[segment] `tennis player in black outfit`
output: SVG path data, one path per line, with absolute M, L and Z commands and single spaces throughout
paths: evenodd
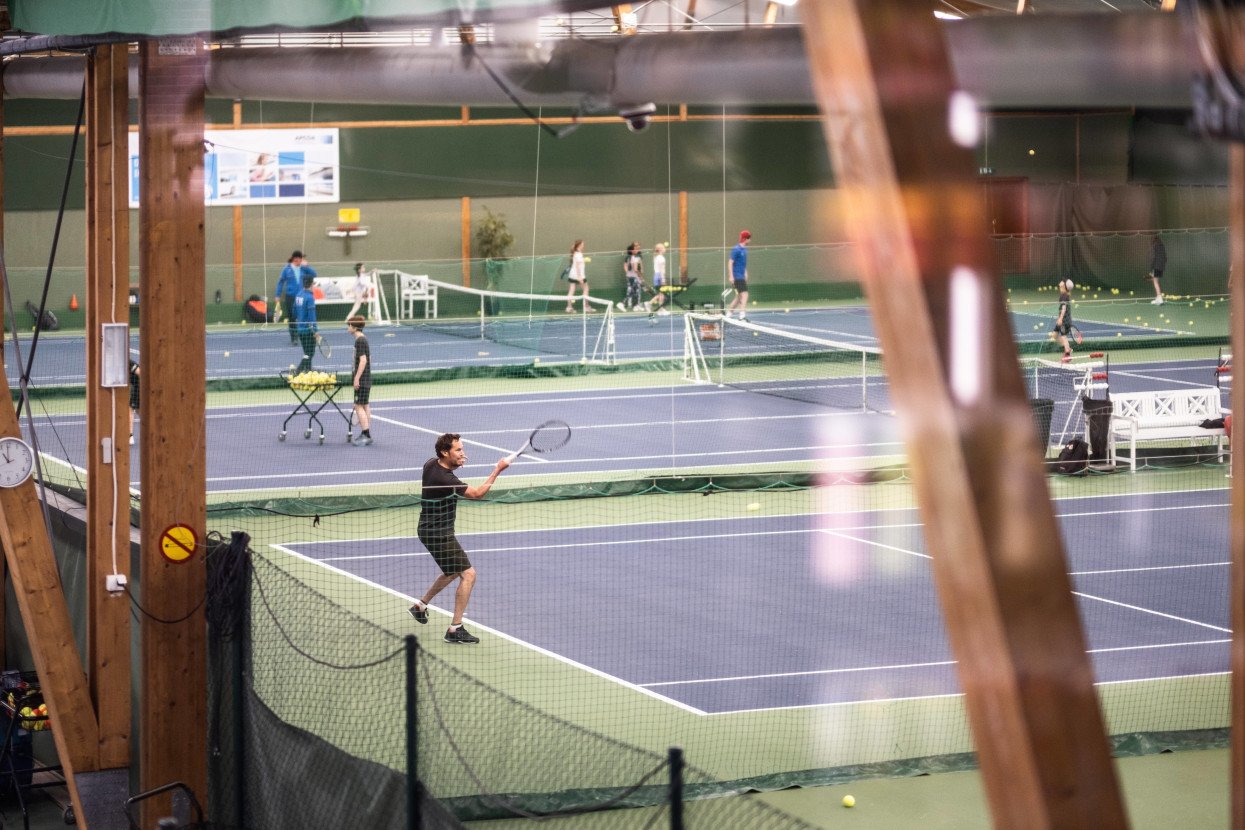
M 363 317 L 355 315 L 347 318 L 347 327 L 354 339 L 354 355 L 352 379 L 354 411 L 355 418 L 361 429 L 360 436 L 353 442 L 357 446 L 368 446 L 374 442 L 370 432 L 370 391 L 372 383 L 371 370 L 370 348 L 367 338 L 363 333 L 365 322 Z
M 417 600 L 408 610 L 416 621 L 423 624 L 428 622 L 428 603 L 456 579 L 461 579 L 456 592 L 453 618 L 444 638 L 447 643 L 474 644 L 480 640 L 467 631 L 461 623 L 475 582 L 476 572 L 455 535 L 456 507 L 459 498 L 480 499 L 487 493 L 501 472 L 509 466 L 509 461 L 502 457 L 484 483 L 472 486 L 461 481 L 454 472 L 468 461 L 459 434 L 448 433 L 439 436 L 435 443 L 436 456 L 425 463 L 423 469 L 420 519 L 418 525 L 418 536 L 442 571 L 421 599 Z

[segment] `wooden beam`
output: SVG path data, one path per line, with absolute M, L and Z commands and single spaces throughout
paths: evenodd
M 203 138 L 206 54 L 200 38 L 143 41 L 140 47 L 140 255 L 141 259 L 140 324 L 142 362 L 141 411 L 159 417 L 159 428 L 140 430 L 143 521 L 140 600 L 146 612 L 141 621 L 141 691 L 139 705 L 139 789 L 144 791 L 175 781 L 184 782 L 203 803 L 207 798 L 205 571 L 202 544 L 206 520 L 205 344 L 201 328 L 205 319 L 205 271 Z M 171 809 L 168 797 L 144 800 L 142 826 L 150 827 Z M 161 553 L 166 528 L 185 526 L 194 537 L 166 542 L 172 558 Z
M 7 566 L 3 557 L 0 557 L 0 665 L 8 666 L 5 644 L 7 637 L 7 628 L 5 624 L 7 609 L 7 592 L 3 589 L 8 581 Z M 3 150 L 4 142 L 0 139 L 0 251 L 6 251 L 4 232 L 4 161 Z M 4 300 L 4 281 L 7 277 L 7 271 L 0 271 L 0 334 L 10 335 L 9 321 Z M 0 136 L 4 135 L 4 96 L 0 93 Z M 0 347 L 0 371 L 7 372 L 4 355 L 4 349 Z M 2 80 L 2 69 L 0 69 L 0 80 Z
M 615 27 L 618 33 L 625 36 L 630 36 L 635 35 L 637 31 L 636 20 L 636 15 L 631 4 L 616 4 L 611 7 L 612 12 L 615 22 Z
M 76 815 L 85 816 L 76 783 L 75 774 L 99 770 L 97 722 L 52 547 L 33 479 L 15 488 L 0 488 L 0 538 L 44 697 L 49 709 L 55 746 L 63 769 Z M 20 437 L 16 410 L 9 394 L 0 399 L 0 435 Z
M 914 15 L 904 0 L 822 0 L 802 7 L 805 41 L 835 173 L 861 254 L 864 282 L 887 363 L 893 400 L 901 417 L 938 589 L 995 824 L 1007 828 L 1113 828 L 1127 826 L 1049 494 L 981 201 L 976 186 L 971 134 L 979 117 L 971 101 L 959 122 L 962 145 L 953 144 L 948 128 L 954 85 L 944 41 L 932 15 Z
M 469 196 L 463 196 L 461 200 L 461 215 L 460 230 L 461 242 L 462 276 L 464 287 L 470 287 L 471 282 L 471 201 Z
M 1231 712 L 1230 827 L 1245 828 L 1245 489 L 1240 484 L 1245 481 L 1245 452 L 1236 453 L 1234 441 L 1230 464 L 1232 475 L 1230 525 L 1231 570 L 1229 587 L 1231 628 L 1233 632 L 1231 650 Z M 1230 252 L 1230 276 L 1229 280 L 1231 343 L 1233 363 L 1245 345 L 1245 264 L 1245 146 L 1233 142 L 1230 146 L 1229 201 Z M 1231 394 L 1231 408 L 1238 418 L 1245 412 L 1245 384 L 1234 384 Z
M 87 642 L 91 693 L 99 725 L 100 768 L 111 769 L 129 766 L 131 723 L 131 661 L 130 602 L 126 593 L 108 593 L 105 578 L 112 573 L 130 576 L 130 466 L 128 408 L 128 387 L 105 388 L 100 385 L 102 357 L 101 326 L 106 323 L 129 323 L 128 87 L 127 44 L 96 47 L 88 60 L 86 169 L 87 257 L 86 307 L 87 377 Z
M 234 302 L 241 302 L 243 298 L 243 264 L 244 260 L 243 241 L 243 209 L 241 205 L 235 205 L 232 210 L 233 252 Z M 233 126 L 238 129 L 243 128 L 242 115 L 242 104 L 241 100 L 234 100 L 232 109 Z

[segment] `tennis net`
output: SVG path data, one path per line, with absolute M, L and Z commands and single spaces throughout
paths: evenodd
M 417 285 L 423 296 L 433 296 L 435 301 L 425 304 L 425 319 L 417 319 L 403 313 L 403 324 L 419 328 L 430 333 L 496 343 L 573 360 L 609 364 L 615 363 L 615 330 L 612 304 L 605 299 L 579 297 L 569 306 L 567 296 L 494 291 L 473 288 L 392 271 L 395 286 Z
M 887 381 L 881 365 L 881 349 L 837 342 L 719 315 L 687 314 L 685 318 L 683 374 L 685 380 L 698 383 L 711 383 L 838 409 L 891 412 Z
M 1045 399 L 1052 401 L 1049 447 L 1061 446 L 1072 437 L 1081 435 L 1085 430 L 1084 399 L 1105 400 L 1109 395 L 1109 359 L 1105 354 L 1096 352 L 1069 362 L 1062 362 L 1039 358 L 1029 358 L 1021 361 L 1030 399 L 1034 401 Z

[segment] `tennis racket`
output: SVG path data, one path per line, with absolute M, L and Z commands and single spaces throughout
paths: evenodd
M 1083 342 L 1083 336 L 1080 329 L 1073 323 L 1070 327 L 1072 331 L 1072 336 L 1076 345 L 1081 345 Z
M 332 347 L 330 342 L 322 336 L 317 333 L 316 338 L 318 350 L 326 359 L 332 356 Z
M 571 429 L 566 422 L 559 420 L 549 420 L 536 427 L 522 447 L 507 457 L 507 462 L 512 462 L 520 456 L 529 451 L 540 454 L 550 452 L 561 448 L 569 441 L 572 433 Z

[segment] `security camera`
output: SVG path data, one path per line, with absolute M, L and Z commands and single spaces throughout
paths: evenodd
M 643 104 L 629 105 L 620 108 L 618 112 L 619 116 L 626 121 L 629 130 L 633 132 L 640 132 L 649 126 L 651 116 L 657 112 L 657 107 L 653 102 Z

